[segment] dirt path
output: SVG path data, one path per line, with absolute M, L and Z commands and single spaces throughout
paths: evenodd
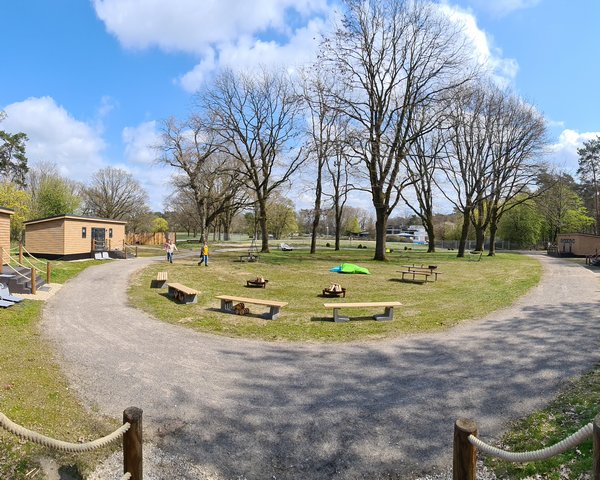
M 591 368 L 600 358 L 598 342 L 600 331 L 597 275 L 578 265 L 539 255 L 545 271 L 541 284 L 511 307 L 445 332 L 363 344 L 275 344 L 194 333 L 184 328 L 159 322 L 127 305 L 126 290 L 130 274 L 157 259 L 118 261 L 87 269 L 49 300 L 43 319 L 44 333 L 54 342 L 69 379 L 85 401 L 118 418 L 127 405 L 143 407 L 146 432 L 164 450 L 211 474 L 204 478 L 301 479 L 407 478 L 450 465 L 453 422 L 459 417 L 476 418 L 483 438 L 490 440 L 500 434 L 508 421 L 546 403 L 565 380 Z

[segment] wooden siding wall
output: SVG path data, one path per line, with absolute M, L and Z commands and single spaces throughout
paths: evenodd
M 123 241 L 125 237 L 125 224 L 120 224 L 104 223 L 101 221 L 97 221 L 73 219 L 64 219 L 65 240 L 64 253 L 68 255 L 91 252 L 92 244 L 92 228 L 103 228 L 107 231 L 105 235 L 106 241 L 106 248 L 112 250 L 123 250 Z M 86 238 L 82 238 L 82 228 L 86 227 Z M 109 239 L 109 229 L 113 229 L 113 236 Z
M 594 255 L 600 253 L 600 236 L 581 234 L 559 234 L 557 237 L 557 245 L 559 253 L 571 253 L 580 256 Z
M 33 254 L 38 254 L 42 253 L 52 255 L 64 255 L 64 232 L 62 227 L 63 219 L 57 219 L 57 220 L 34 224 L 26 225 L 25 238 L 25 246 L 28 251 Z
M 27 250 L 33 254 L 64 255 L 71 255 L 91 252 L 92 240 L 92 228 L 106 228 L 106 246 L 112 250 L 122 250 L 125 236 L 125 224 L 119 224 L 107 223 L 85 219 L 68 219 L 60 218 L 50 221 L 26 225 L 25 243 Z M 82 227 L 86 227 L 86 238 L 82 238 Z M 113 236 L 109 239 L 109 229 L 113 229 Z
M 0 213 L 0 245 L 2 248 L 3 255 L 1 260 L 3 264 L 8 264 L 9 260 L 8 256 L 10 251 L 10 215 L 6 214 Z

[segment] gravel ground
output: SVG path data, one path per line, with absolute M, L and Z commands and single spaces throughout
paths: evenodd
M 112 262 L 85 270 L 48 301 L 43 318 L 43 333 L 55 343 L 61 363 L 73 387 L 89 406 L 119 418 L 124 408 L 134 405 L 144 409 L 145 478 L 242 480 L 267 479 L 382 479 L 449 478 L 444 473 L 450 464 L 454 420 L 461 417 L 476 419 L 481 437 L 489 444 L 499 437 L 509 421 L 531 412 L 552 398 L 566 379 L 579 375 L 600 360 L 597 340 L 600 334 L 599 290 L 596 274 L 578 265 L 539 255 L 545 270 L 541 284 L 512 306 L 477 321 L 467 322 L 447 332 L 380 341 L 336 345 L 271 343 L 201 334 L 155 320 L 127 305 L 126 291 L 130 273 L 157 260 L 143 259 Z M 100 472 L 95 478 L 119 478 Z

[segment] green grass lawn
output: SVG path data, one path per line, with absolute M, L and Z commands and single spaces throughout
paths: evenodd
M 0 310 L 0 411 L 17 423 L 51 437 L 71 442 L 88 441 L 108 434 L 119 426 L 115 421 L 101 418 L 98 414 L 85 410 L 69 387 L 59 368 L 54 361 L 52 348 L 41 337 L 39 328 L 43 302 L 27 300 L 10 308 Z M 42 456 L 54 458 L 63 469 L 76 477 L 85 474 L 99 459 L 104 457 L 118 445 L 87 454 L 64 454 L 29 443 L 20 442 L 18 438 L 0 429 L 0 479 L 17 480 L 42 477 L 37 468 L 36 458 Z M 101 263 L 97 261 L 82 262 L 53 262 L 53 282 L 62 283 L 89 266 Z
M 596 366 L 591 372 L 565 385 L 562 392 L 544 409 L 533 413 L 527 417 L 512 424 L 510 430 L 501 438 L 500 447 L 512 451 L 530 451 L 554 445 L 575 432 L 588 423 L 593 422 L 594 417 L 598 414 L 598 398 L 600 398 L 600 366 Z M 551 480 L 592 478 L 588 476 L 592 470 L 592 453 L 593 447 L 591 438 L 582 444 L 548 460 L 523 464 L 507 462 L 484 456 L 484 463 L 495 471 L 499 478 L 522 479 L 541 478 Z
M 197 256 L 186 258 L 176 254 L 175 264 L 158 264 L 148 268 L 133 278 L 130 290 L 130 300 L 133 305 L 164 321 L 181 324 L 197 330 L 224 335 L 283 341 L 309 341 L 330 342 L 379 339 L 412 333 L 443 329 L 463 321 L 477 318 L 511 303 L 539 281 L 541 270 L 539 263 L 532 258 L 516 254 L 502 253 L 493 258 L 485 257 L 479 262 L 456 258 L 456 252 L 443 252 L 432 254 L 414 250 L 390 252 L 388 262 L 372 261 L 373 249 L 345 249 L 338 252 L 322 247 L 316 255 L 310 255 L 307 249 L 299 249 L 289 252 L 274 251 L 261 255 L 257 263 L 238 262 L 239 255 L 247 251 L 247 245 L 236 251 L 219 251 L 220 246 L 212 245 L 209 267 L 197 266 Z M 404 304 L 395 310 L 394 322 L 379 322 L 371 320 L 332 323 L 332 311 L 324 309 L 323 302 L 359 302 L 398 300 Z M 249 305 L 252 316 L 238 316 L 219 312 L 219 301 L 213 297 L 219 294 L 225 294 L 290 302 L 275 322 L 256 317 L 265 310 L 261 306 Z M 165 270 L 169 272 L 169 281 L 182 283 L 201 292 L 197 304 L 185 305 L 176 304 L 167 297 L 165 290 L 151 289 L 150 284 L 157 272 Z M 402 266 L 413 263 L 439 266 L 439 281 L 420 284 L 400 282 Z M 348 275 L 332 273 L 328 270 L 344 262 L 355 263 L 370 270 L 372 275 Z M 346 299 L 324 299 L 320 291 L 333 282 L 339 283 L 348 290 Z M 246 280 L 261 276 L 269 280 L 266 290 L 245 288 Z M 353 318 L 365 318 L 380 312 L 369 309 L 344 310 Z

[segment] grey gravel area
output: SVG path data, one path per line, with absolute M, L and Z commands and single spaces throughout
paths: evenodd
M 600 332 L 598 280 L 592 271 L 574 263 L 538 255 L 544 267 L 543 282 L 511 307 L 444 332 L 373 342 L 328 345 L 271 343 L 201 334 L 155 320 L 127 305 L 126 289 L 132 272 L 159 260 L 143 259 L 112 262 L 85 270 L 48 301 L 43 318 L 43 332 L 56 346 L 58 357 L 72 385 L 88 405 L 118 418 L 127 406 L 138 406 L 144 410 L 145 460 L 147 478 L 206 479 L 388 479 L 441 478 L 451 464 L 453 421 L 463 416 L 477 421 L 481 438 L 492 443 L 511 421 L 547 403 L 566 380 L 589 370 L 600 358 L 598 340 Z M 209 283 L 211 268 L 199 271 Z M 401 310 L 394 321 L 402 321 Z

